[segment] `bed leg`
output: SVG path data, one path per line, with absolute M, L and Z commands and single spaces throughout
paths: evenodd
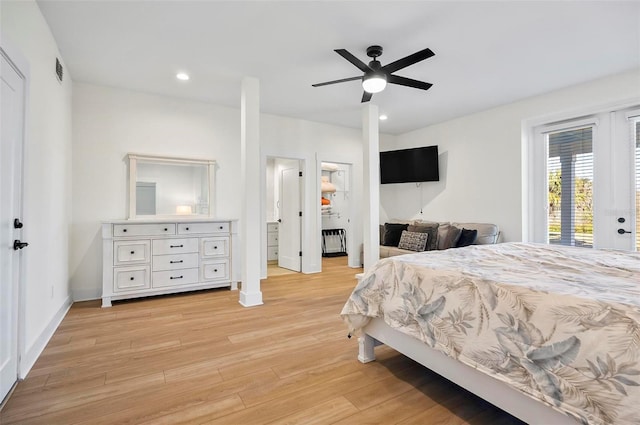
M 363 363 L 367 363 L 375 360 L 375 355 L 374 351 L 375 343 L 375 339 L 367 334 L 362 335 L 364 336 L 358 338 L 359 346 L 359 351 L 358 360 Z

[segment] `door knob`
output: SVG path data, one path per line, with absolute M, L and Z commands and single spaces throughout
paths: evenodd
M 15 218 L 13 224 L 15 229 L 21 229 L 23 226 L 23 222 L 22 224 L 18 218 Z
M 628 231 L 624 229 L 620 228 L 617 231 L 618 233 L 622 235 L 627 233 L 631 233 L 631 231 Z
M 21 242 L 20 240 L 14 240 L 13 247 L 14 250 L 20 250 L 29 245 L 25 242 Z
M 283 221 L 280 219 L 276 220 L 280 223 Z

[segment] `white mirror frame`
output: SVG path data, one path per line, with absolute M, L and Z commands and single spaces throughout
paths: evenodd
M 137 169 L 138 161 L 151 162 L 161 164 L 178 164 L 182 165 L 186 164 L 201 165 L 207 166 L 208 180 L 209 187 L 208 190 L 209 194 L 208 198 L 208 213 L 206 216 L 210 217 L 214 216 L 214 210 L 215 168 L 216 160 L 207 160 L 184 158 L 146 155 L 142 154 L 129 153 L 127 154 L 129 170 L 128 195 L 129 202 L 128 209 L 128 219 L 133 219 L 137 218 L 136 209 L 136 193 Z M 165 217 L 168 215 L 158 215 L 158 217 Z M 186 216 L 179 216 L 184 218 Z

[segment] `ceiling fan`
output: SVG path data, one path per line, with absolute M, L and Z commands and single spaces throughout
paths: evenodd
M 366 48 L 367 56 L 373 58 L 368 65 L 361 61 L 345 49 L 334 49 L 337 53 L 354 65 L 364 73 L 364 75 L 314 84 L 311 86 L 316 87 L 356 80 L 362 80 L 362 84 L 364 91 L 361 103 L 367 102 L 371 99 L 373 94 L 381 91 L 385 88 L 387 83 L 403 85 L 409 87 L 425 90 L 428 90 L 432 84 L 392 74 L 394 72 L 436 55 L 428 48 L 427 48 L 383 66 L 377 59 L 382 54 L 383 50 L 381 46 L 373 45 Z

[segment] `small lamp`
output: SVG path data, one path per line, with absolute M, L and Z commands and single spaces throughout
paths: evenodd
M 188 215 L 192 214 L 192 207 L 189 205 L 178 205 L 176 208 L 176 214 L 181 215 Z

